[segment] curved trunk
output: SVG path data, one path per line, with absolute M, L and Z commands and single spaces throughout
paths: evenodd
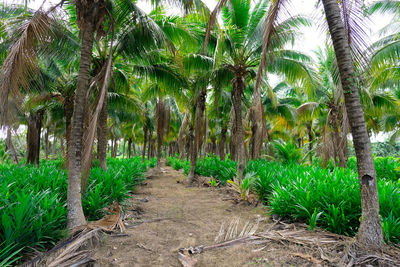
M 177 143 L 178 142 L 179 151 L 180 159 L 183 160 L 185 154 L 184 149 L 183 137 L 185 129 L 186 129 L 188 123 L 188 119 L 189 113 L 190 112 L 186 111 L 180 128 L 179 130 L 178 137 Z
M 243 71 L 238 70 L 232 83 L 232 87 L 233 85 L 231 96 L 234 109 L 235 113 L 234 118 L 236 130 L 236 134 L 235 147 L 237 155 L 237 174 L 240 181 L 243 177 L 244 165 L 245 156 L 244 145 L 244 135 L 242 121 L 242 95 L 245 88 L 245 79 Z
M 80 64 L 78 75 L 77 86 L 74 104 L 74 110 L 72 120 L 71 137 L 71 141 L 69 153 L 68 191 L 67 198 L 68 213 L 67 220 L 68 228 L 71 229 L 86 223 L 82 207 L 81 194 L 81 168 L 82 142 L 85 111 L 85 107 L 87 91 L 89 87 L 90 72 L 90 68 L 94 35 L 94 25 L 91 23 L 87 23 L 82 29 L 81 34 L 82 40 Z
M 104 170 L 108 169 L 107 168 L 107 128 L 108 110 L 108 106 L 107 91 L 105 91 L 103 106 L 99 114 L 97 129 L 97 133 L 98 141 L 97 148 L 98 158 L 100 163 L 100 167 Z
M 362 218 L 356 238 L 357 244 L 370 249 L 379 249 L 383 247 L 383 236 L 379 214 L 379 200 L 378 196 L 376 174 L 370 146 L 370 140 L 368 135 L 358 90 L 358 84 L 354 73 L 354 69 L 348 41 L 346 37 L 346 33 L 337 0 L 322 0 L 333 43 L 337 61 L 343 90 L 345 98 L 345 104 L 350 125 L 357 159 L 358 171 L 360 182 Z
M 192 150 L 191 153 L 191 166 L 189 174 L 187 180 L 189 185 L 193 183 L 195 172 L 195 167 L 197 162 L 199 149 L 200 149 L 202 140 L 202 132 L 203 116 L 205 108 L 206 94 L 206 90 L 202 90 L 199 94 L 199 95 L 196 102 L 196 110 L 195 129 L 195 133 Z

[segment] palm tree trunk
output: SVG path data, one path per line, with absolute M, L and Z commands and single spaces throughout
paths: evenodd
M 68 189 L 67 200 L 68 211 L 67 222 L 68 228 L 71 229 L 85 224 L 86 222 L 82 207 L 81 194 L 81 166 L 82 144 L 85 111 L 86 95 L 89 87 L 90 69 L 92 53 L 92 49 L 94 38 L 94 25 L 91 23 L 87 23 L 82 27 L 81 34 L 82 42 L 81 51 L 80 66 L 78 74 L 77 87 L 75 96 L 73 117 L 72 117 L 71 140 L 69 155 Z
M 183 160 L 185 154 L 184 149 L 183 137 L 185 129 L 186 129 L 188 122 L 189 113 L 190 112 L 186 111 L 180 128 L 179 130 L 178 137 L 178 143 L 180 159 Z
M 48 160 L 49 150 L 50 150 L 49 147 L 49 130 L 47 127 L 45 135 L 45 159 Z
M 126 147 L 126 141 L 127 140 L 123 139 L 123 153 L 122 154 L 124 159 L 125 157 L 126 148 L 125 150 Z
M 379 200 L 378 196 L 376 174 L 370 146 L 370 140 L 368 135 L 363 112 L 358 91 L 358 86 L 354 71 L 351 53 L 340 11 L 337 0 L 322 0 L 333 43 L 345 98 L 345 104 L 351 129 L 357 159 L 358 171 L 360 182 L 362 218 L 356 238 L 357 244 L 368 249 L 379 249 L 383 247 L 383 236 L 379 214 Z
M 313 140 L 312 132 L 312 128 L 311 124 L 308 124 L 307 127 L 308 135 L 308 139 L 309 145 L 308 143 L 309 157 L 310 163 L 311 165 L 313 161 L 312 156 L 312 151 L 311 153 L 313 146 L 312 142 Z
M 40 145 L 40 139 L 41 131 L 43 116 L 43 111 L 37 111 L 39 112 L 31 113 L 29 116 L 28 120 L 27 143 L 27 164 L 35 164 L 39 167 Z
M 56 155 L 56 151 L 57 139 L 55 135 L 54 135 L 53 139 L 52 152 L 51 154 L 54 156 Z
M 152 137 L 153 133 L 150 129 L 149 133 L 148 150 L 148 160 L 150 160 L 152 156 Z
M 143 128 L 144 136 L 144 140 L 142 154 L 142 162 L 144 162 L 146 151 L 146 146 L 148 134 L 148 129 L 146 125 L 144 125 Z
M 130 158 L 131 158 L 132 154 L 131 152 L 132 150 L 132 138 L 128 138 L 128 146 L 127 157 Z
M 19 166 L 19 162 L 17 154 L 14 146 L 12 140 L 11 128 L 9 125 L 7 128 L 6 146 L 7 149 L 11 151 L 11 153 L 14 158 L 14 159 L 18 166 Z
M 221 138 L 219 144 L 219 155 L 221 160 L 225 160 L 225 146 L 226 138 L 227 128 L 228 127 L 224 126 L 221 131 Z
M 191 166 L 189 174 L 187 180 L 189 186 L 193 183 L 195 172 L 195 167 L 197 162 L 199 149 L 200 149 L 202 138 L 202 128 L 203 116 L 205 108 L 206 95 L 206 91 L 205 89 L 200 92 L 196 102 L 196 110 L 195 129 L 195 133 L 193 145 L 191 153 Z
M 100 163 L 100 167 L 104 170 L 108 169 L 107 168 L 107 128 L 108 110 L 108 106 L 107 91 L 104 96 L 104 101 L 103 106 L 100 112 L 98 121 L 97 130 L 98 143 L 97 148 L 98 158 Z
M 245 88 L 245 79 L 244 75 L 242 71 L 238 70 L 232 83 L 232 87 L 233 85 L 231 96 L 234 109 L 234 118 L 236 130 L 236 139 L 235 146 L 238 166 L 237 164 L 237 174 L 240 181 L 243 177 L 244 165 L 245 156 L 244 145 L 244 137 L 242 121 L 242 95 Z
M 66 144 L 65 163 L 65 167 L 69 167 L 69 152 L 70 148 L 71 128 L 71 122 L 73 114 L 74 100 L 74 95 L 67 94 L 64 98 L 64 106 L 63 104 L 66 125 L 65 123 L 65 136 Z
M 156 118 L 157 144 L 157 167 L 161 167 L 161 159 L 162 147 L 164 132 L 166 120 L 166 114 L 165 105 L 162 99 L 160 97 L 156 102 L 156 107 L 155 115 L 156 113 Z

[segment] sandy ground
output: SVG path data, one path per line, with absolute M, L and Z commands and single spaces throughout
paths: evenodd
M 200 187 L 187 188 L 181 183 L 185 178 L 183 174 L 168 167 L 163 167 L 159 173 L 151 175 L 144 185 L 140 186 L 134 194 L 129 202 L 124 205 L 126 231 L 122 234 L 105 237 L 102 245 L 98 248 L 94 257 L 97 266 L 182 266 L 178 259 L 178 249 L 194 246 L 214 244 L 222 224 L 229 225 L 232 219 L 240 218 L 239 230 L 247 222 L 254 223 L 260 219 L 258 231 L 269 229 L 273 223 L 268 217 L 266 208 L 260 206 L 256 207 L 246 204 L 235 204 L 227 198 L 226 190 Z M 301 257 L 293 256 L 293 253 L 300 252 L 303 249 L 299 246 L 275 242 L 266 246 L 244 245 L 210 251 L 194 256 L 197 261 L 197 266 L 317 266 L 311 262 Z

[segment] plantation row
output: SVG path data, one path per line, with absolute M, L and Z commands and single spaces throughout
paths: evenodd
M 68 180 L 67 182 L 67 173 L 62 167 L 64 162 L 57 160 L 41 162 L 40 167 L 32 166 L 0 165 L 0 212 L 1 216 L 0 233 L 0 267 L 19 259 L 20 255 L 31 252 L 33 247 L 40 250 L 48 248 L 66 235 L 67 206 L 66 208 Z M 120 202 L 127 199 L 134 186 L 144 180 L 144 173 L 147 167 L 155 166 L 155 160 L 147 161 L 143 164 L 140 157 L 129 159 L 108 159 L 107 173 L 101 169 L 95 161 L 90 173 L 87 191 L 82 201 L 85 214 L 89 220 L 98 220 L 104 215 L 104 208 L 116 200 Z
M 243 195 L 248 190 L 254 192 L 263 203 L 269 207 L 271 213 L 285 219 L 307 223 L 312 230 L 316 225 L 334 233 L 352 236 L 356 234 L 361 218 L 361 211 L 360 192 L 355 163 L 355 159 L 349 159 L 348 169 L 335 168 L 324 168 L 316 166 L 305 166 L 294 164 L 285 164 L 260 160 L 250 161 L 245 171 L 245 177 L 238 189 Z M 378 188 L 380 204 L 380 213 L 382 220 L 382 226 L 386 242 L 400 243 L 400 180 L 398 180 L 398 161 L 393 158 L 377 158 L 375 161 L 377 173 L 384 176 L 378 176 Z M 196 174 L 211 177 L 222 185 L 226 185 L 228 180 L 232 180 L 236 172 L 236 162 L 228 160 L 223 161 L 216 157 L 207 157 L 198 161 L 196 168 Z M 189 174 L 190 162 L 171 157 L 166 162 L 176 170 L 183 169 L 185 174 Z

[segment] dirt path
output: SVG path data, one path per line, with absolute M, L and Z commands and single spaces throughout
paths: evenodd
M 127 230 L 123 235 L 107 237 L 105 241 L 93 257 L 100 266 L 181 266 L 177 257 L 179 249 L 193 246 L 213 244 L 222 224 L 228 225 L 235 218 L 240 218 L 239 232 L 245 222 L 254 222 L 258 219 L 263 219 L 259 224 L 259 231 L 267 229 L 271 224 L 263 207 L 256 207 L 243 204 L 234 204 L 230 201 L 222 200 L 227 197 L 222 190 L 214 190 L 210 188 L 187 188 L 181 183 L 185 178 L 181 172 L 176 171 L 169 167 L 163 167 L 160 173 L 148 179 L 147 184 L 139 187 L 128 204 L 125 208 L 126 214 L 125 222 Z M 313 266 L 309 262 L 300 258 L 288 257 L 287 246 L 277 244 L 259 251 L 254 251 L 261 246 L 240 246 L 205 252 L 194 257 L 198 260 L 196 266 Z M 296 246 L 290 250 L 297 251 Z

